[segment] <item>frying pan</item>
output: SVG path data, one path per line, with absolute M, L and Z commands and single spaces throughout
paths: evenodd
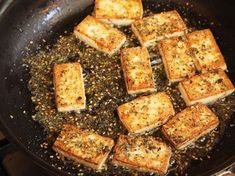
M 0 2 L 0 99 L 0 122 L 1 130 L 6 134 L 8 139 L 26 153 L 37 163 L 51 173 L 58 175 L 65 175 L 69 174 L 74 175 L 79 172 L 72 164 L 65 163 L 55 157 L 51 158 L 54 153 L 49 147 L 46 151 L 39 146 L 47 139 L 47 135 L 43 128 L 36 122 L 31 119 L 31 115 L 35 112 L 30 97 L 30 93 L 26 86 L 29 79 L 29 70 L 22 66 L 22 59 L 25 55 L 29 47 L 31 52 L 36 52 L 39 48 L 44 46 L 42 39 L 46 40 L 48 44 L 53 44 L 61 33 L 65 30 L 72 31 L 73 25 L 77 22 L 81 21 L 86 15 L 92 11 L 93 5 L 93 0 L 42 0 L 38 1 L 24 0 L 5 0 Z M 221 1 L 223 0 L 200 0 L 187 2 L 183 0 L 143 0 L 145 8 L 149 6 L 157 12 L 168 10 L 176 9 L 185 17 L 187 17 L 189 23 L 199 29 L 206 28 L 210 28 L 217 37 L 218 43 L 226 59 L 229 70 L 228 74 L 234 83 L 235 77 L 235 28 L 234 21 L 235 17 L 233 0 Z M 226 127 L 225 133 L 212 152 L 211 158 L 206 160 L 193 162 L 186 172 L 190 175 L 209 175 L 214 173 L 229 166 L 235 162 L 235 128 L 233 127 L 235 123 L 235 115 L 233 112 L 233 117 L 230 125 Z M 89 175 L 101 174 L 90 171 Z M 162 4 L 160 7 L 156 4 Z M 110 173 L 105 174 L 110 176 Z

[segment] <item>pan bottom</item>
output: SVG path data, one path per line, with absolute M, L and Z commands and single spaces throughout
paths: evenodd
M 119 134 L 128 134 L 118 119 L 116 109 L 119 105 L 136 98 L 127 94 L 121 68 L 120 59 L 118 54 L 110 57 L 92 48 L 88 47 L 78 40 L 71 34 L 66 36 L 61 35 L 56 44 L 48 52 L 40 51 L 37 55 L 25 59 L 26 63 L 30 66 L 30 70 L 31 78 L 29 82 L 29 89 L 33 95 L 32 100 L 35 105 L 36 114 L 33 115 L 33 119 L 40 122 L 46 129 L 49 135 L 48 146 L 51 146 L 55 139 L 54 137 L 60 130 L 62 125 L 66 123 L 78 125 L 82 128 L 95 130 L 97 133 L 111 137 L 116 140 Z M 55 105 L 53 87 L 52 68 L 55 63 L 64 63 L 66 62 L 80 62 L 84 69 L 87 103 L 87 110 L 80 113 L 57 113 Z M 187 150 L 179 151 L 173 149 L 174 156 L 171 161 L 171 166 L 169 169 L 169 174 L 185 174 L 192 163 L 210 159 L 212 150 L 214 146 L 220 139 L 224 132 L 224 127 L 228 126 L 232 113 L 233 106 L 235 103 L 234 95 L 217 102 L 210 107 L 220 118 L 220 125 L 217 129 L 206 136 L 199 139 L 194 145 L 189 147 Z M 157 50 L 153 46 L 150 51 L 152 65 L 158 91 L 164 91 L 171 96 L 177 113 L 186 107 L 181 97 L 176 84 L 170 85 L 168 83 L 160 56 Z M 188 8 L 172 7 L 163 3 L 156 6 L 150 5 L 145 12 L 145 16 L 170 9 L 177 9 L 183 15 L 186 22 L 191 31 L 203 28 L 207 24 L 217 25 L 213 22 L 205 22 L 192 17 L 191 11 L 188 11 Z M 72 162 L 66 160 L 65 164 L 57 165 L 57 168 L 87 175 L 98 174 L 90 169 L 82 166 L 68 166 Z M 119 175 L 124 174 L 144 174 L 122 168 L 118 168 L 108 163 L 102 174 L 115 174 Z M 129 27 L 120 28 L 128 37 L 128 42 L 125 47 L 139 46 L 138 41 L 132 33 Z M 165 139 L 164 137 L 158 130 L 146 135 L 151 135 Z M 60 159 L 63 157 L 50 153 L 52 158 Z

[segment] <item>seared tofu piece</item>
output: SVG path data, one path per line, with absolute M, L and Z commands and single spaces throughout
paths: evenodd
M 121 135 L 118 140 L 117 144 L 116 144 L 113 158 L 112 162 L 117 165 L 127 167 L 138 171 L 147 172 L 153 172 L 162 175 L 166 173 L 169 165 L 169 161 L 171 157 L 171 148 L 164 143 L 152 137 L 148 136 L 125 136 Z
M 143 14 L 143 10 L 142 1 L 140 0 L 96 0 L 95 3 L 94 13 L 94 17 L 104 22 L 109 23 L 120 26 L 125 26 L 129 25 L 135 21 L 136 20 L 142 19 Z
M 221 69 L 226 70 L 227 68 L 224 58 L 220 50 L 212 33 L 210 29 L 206 29 L 204 30 L 196 31 L 187 35 L 187 37 L 189 41 L 189 45 L 191 52 L 191 53 L 194 57 L 195 64 L 198 70 L 204 72 L 208 72 L 206 71 L 217 69 Z
M 85 91 L 83 78 L 82 69 L 81 65 L 78 63 L 67 63 L 65 64 L 56 64 L 54 67 L 54 77 L 53 77 L 55 92 L 55 96 L 57 108 L 59 112 L 72 111 L 78 111 L 84 109 L 85 109 L 86 103 Z
M 151 92 L 155 90 L 155 86 L 150 60 L 149 54 L 146 48 L 137 47 L 135 48 L 126 48 L 121 51 L 121 62 L 123 71 L 128 94 L 134 94 L 146 92 L 150 91 Z
M 188 48 L 187 39 L 184 37 L 180 37 L 176 38 L 167 39 L 160 41 L 158 47 L 163 61 L 166 74 L 170 82 L 177 82 L 182 80 L 186 78 L 186 77 L 190 77 L 194 75 L 196 71 L 196 68 L 194 64 L 193 58 L 190 54 Z
M 149 131 L 162 125 L 172 116 L 176 113 L 175 112 L 173 106 L 169 97 L 166 93 L 162 92 L 159 93 L 146 96 L 142 96 L 132 101 L 122 105 L 117 108 L 119 109 L 117 109 L 119 117 L 123 124 L 127 129 L 130 133 L 142 133 L 148 131 Z
M 61 132 L 55 142 L 53 146 L 53 150 L 66 157 L 76 162 L 92 168 L 96 170 L 100 170 L 105 162 L 111 150 L 114 145 L 114 141 L 110 138 L 104 137 L 89 131 L 82 130 L 79 128 L 75 126 L 69 125 L 64 125 L 64 126 Z
M 188 106 L 200 102 L 206 104 L 212 103 L 219 99 L 221 99 L 233 93 L 235 89 L 232 83 L 226 74 L 223 70 L 215 70 L 207 73 L 202 74 L 194 76 L 179 83 L 179 89 L 184 100 Z
M 91 16 L 87 16 L 74 30 L 74 33 L 77 38 L 84 42 L 88 45 L 98 50 L 108 54 L 110 55 L 114 54 L 117 50 L 119 50 L 121 46 L 125 43 L 126 39 L 126 37 L 123 33 L 116 29 L 109 26 L 110 25 L 105 24 Z
M 143 18 L 143 19 L 135 21 L 132 25 L 132 29 L 135 35 L 136 35 L 142 46 L 148 47 L 149 46 L 155 45 L 157 41 L 164 40 L 162 39 L 174 37 L 181 36 L 187 33 L 187 28 L 183 20 L 177 11 L 173 10 L 173 11 L 164 12 Z
M 219 119 L 218 118 L 206 105 L 202 104 L 198 104 L 188 107 L 181 112 L 177 114 L 172 118 L 164 125 L 163 124 L 162 132 L 177 149 L 182 149 L 191 144 L 204 135 L 205 135 L 213 130 L 217 127 L 219 123 Z

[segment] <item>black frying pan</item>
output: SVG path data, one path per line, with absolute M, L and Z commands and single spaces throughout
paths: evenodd
M 35 1 L 27 0 L 4 0 L 0 2 L 0 99 L 0 120 L 1 128 L 7 136 L 9 140 L 30 156 L 33 160 L 52 173 L 63 175 L 70 173 L 75 176 L 78 171 L 70 164 L 65 164 L 61 161 L 55 158 L 49 158 L 54 153 L 51 149 L 45 150 L 39 146 L 43 143 L 47 136 L 42 127 L 36 122 L 31 119 L 31 116 L 35 111 L 30 99 L 30 93 L 27 87 L 27 82 L 29 78 L 28 70 L 21 66 L 23 57 L 25 56 L 28 44 L 32 41 L 29 47 L 34 51 L 39 47 L 43 38 L 53 45 L 57 36 L 66 29 L 72 31 L 73 24 L 79 21 L 92 11 L 92 0 L 39 0 Z M 162 3 L 163 6 L 152 6 L 156 12 L 175 9 L 180 12 L 184 11 L 183 15 L 188 18 L 190 23 L 198 29 L 205 28 L 211 28 L 213 32 L 218 38 L 218 43 L 226 59 L 229 69 L 229 75 L 234 83 L 235 77 L 235 28 L 234 21 L 235 17 L 233 0 L 221 1 L 223 0 L 200 0 L 187 3 L 182 0 L 143 0 L 145 7 L 154 4 Z M 188 175 L 209 175 L 229 166 L 235 162 L 235 128 L 231 125 L 226 127 L 226 130 L 222 138 L 213 150 L 211 158 L 200 162 L 193 162 L 187 171 Z M 230 124 L 235 124 L 235 113 Z M 87 174 L 94 175 L 92 171 Z M 110 176 L 110 173 L 105 174 Z M 57 168 L 63 168 L 62 170 Z

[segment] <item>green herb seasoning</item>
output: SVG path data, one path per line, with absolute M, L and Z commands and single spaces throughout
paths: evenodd
M 25 63 L 29 65 L 31 78 L 28 84 L 28 87 L 32 94 L 32 101 L 35 106 L 35 114 L 32 118 L 44 126 L 48 133 L 48 135 L 59 132 L 63 124 L 67 123 L 77 125 L 85 129 L 95 131 L 102 135 L 108 136 L 116 140 L 119 134 L 126 134 L 127 130 L 123 127 L 116 112 L 117 107 L 122 104 L 134 99 L 136 96 L 131 96 L 127 94 L 123 75 L 120 62 L 120 56 L 118 52 L 113 56 L 108 56 L 96 50 L 85 45 L 77 39 L 72 34 L 68 36 L 61 36 L 53 47 L 48 51 L 40 51 L 34 56 L 25 59 Z M 80 62 L 84 71 L 85 88 L 87 101 L 87 109 L 78 113 L 74 112 L 58 113 L 56 108 L 53 84 L 53 67 L 55 63 L 66 63 L 68 62 Z M 173 150 L 174 153 L 169 171 L 181 174 L 190 164 L 191 160 L 200 160 L 210 157 L 210 151 L 218 140 L 224 129 L 220 127 L 224 127 L 228 125 L 235 105 L 235 96 L 232 95 L 211 105 L 210 108 L 217 114 L 220 119 L 220 125 L 219 129 L 212 132 L 199 140 L 191 147 L 186 150 L 180 151 Z M 155 82 L 158 92 L 163 91 L 170 95 L 176 112 L 178 112 L 186 107 L 175 84 L 169 85 L 160 58 L 158 51 L 154 47 L 149 49 L 150 55 L 154 54 L 150 61 L 156 63 L 152 65 Z M 140 46 L 129 27 L 119 29 L 127 35 L 128 41 L 124 46 L 127 47 Z M 123 173 L 127 173 L 126 169 L 116 168 L 109 163 L 105 172 L 112 173 L 118 175 Z M 167 142 L 159 130 L 145 135 L 152 135 L 157 137 L 161 137 Z M 88 169 L 81 166 L 77 166 L 80 173 L 86 173 Z M 215 83 L 219 84 L 223 81 L 219 80 Z M 151 149 L 153 147 L 149 144 L 147 148 Z M 100 147 L 101 152 L 107 150 Z M 134 171 L 127 171 L 134 173 Z

